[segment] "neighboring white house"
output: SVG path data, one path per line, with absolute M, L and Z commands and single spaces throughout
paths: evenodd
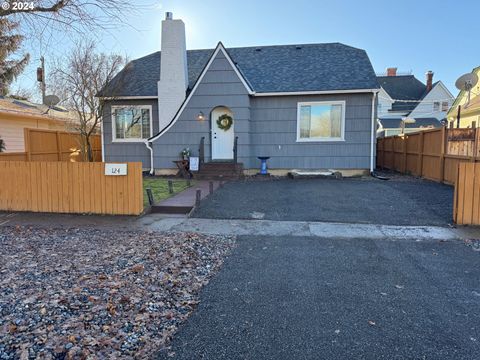
M 444 123 L 446 116 L 448 110 L 453 103 L 454 97 L 441 81 L 433 82 L 433 77 L 434 73 L 431 71 L 426 72 L 426 85 L 410 74 L 397 74 L 397 68 L 388 68 L 385 75 L 376 77 L 381 87 L 378 97 L 377 119 L 378 123 L 377 136 L 380 137 L 393 135 L 408 132 L 413 132 L 431 128 L 440 127 Z

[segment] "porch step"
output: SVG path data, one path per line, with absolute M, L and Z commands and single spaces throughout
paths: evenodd
M 201 164 L 199 172 L 194 173 L 194 178 L 201 179 L 219 179 L 228 180 L 241 178 L 243 175 L 243 163 L 223 162 L 211 162 Z

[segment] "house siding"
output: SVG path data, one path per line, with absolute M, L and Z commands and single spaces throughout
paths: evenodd
M 245 169 L 258 168 L 260 163 L 256 156 L 271 156 L 268 164 L 271 169 L 368 169 L 370 165 L 372 93 L 323 95 L 254 97 L 249 95 L 245 87 L 223 54 L 219 52 L 176 122 L 168 131 L 153 142 L 155 169 L 174 169 L 173 160 L 179 159 L 181 150 L 188 146 L 194 156 L 198 156 L 200 140 L 205 136 L 205 161 L 211 161 L 211 122 L 209 116 L 212 110 L 219 105 L 227 107 L 233 112 L 235 136 L 238 136 L 238 161 L 244 164 Z M 331 142 L 297 142 L 297 103 L 312 101 L 345 101 L 345 141 Z M 105 152 L 107 161 L 143 161 L 145 167 L 149 167 L 149 153 L 143 144 L 111 143 L 111 121 L 109 116 L 104 117 Z M 144 104 L 153 105 L 154 134 L 158 131 L 158 106 L 155 101 L 128 101 L 114 104 Z M 206 115 L 207 119 L 201 122 L 195 119 L 200 111 Z
M 447 114 L 447 111 L 441 111 L 442 102 L 448 102 L 448 109 L 453 103 L 454 99 L 452 95 L 439 83 L 422 99 L 422 100 L 416 107 L 408 116 L 411 118 L 420 118 L 424 117 L 431 118 L 436 117 L 439 121 L 445 118 Z M 435 112 L 434 108 L 434 102 L 440 102 L 440 110 Z
M 125 142 L 112 142 L 112 125 L 111 106 L 123 106 L 146 105 L 152 106 L 152 120 L 153 134 L 158 132 L 159 123 L 158 118 L 158 102 L 155 100 L 116 100 L 114 101 L 109 101 L 104 107 L 104 111 L 102 119 L 103 123 L 103 135 L 105 160 L 109 162 L 142 162 L 143 168 L 148 169 L 150 168 L 150 153 L 143 142 L 137 142 L 133 143 Z
M 164 134 L 153 143 L 154 153 L 154 168 L 159 169 L 166 169 L 175 167 L 172 161 L 179 159 L 181 149 L 188 147 L 194 156 L 198 156 L 201 138 L 205 136 L 205 161 L 211 161 L 211 126 L 210 113 L 215 107 L 222 106 L 228 107 L 233 112 L 235 136 L 238 136 L 238 161 L 243 163 L 245 167 L 250 167 L 250 99 L 246 89 L 222 52 L 219 52 L 202 79 L 190 100 L 175 124 Z M 201 122 L 196 119 L 199 112 L 203 112 L 207 119 Z
M 370 164 L 371 118 L 372 94 L 346 94 L 344 95 L 287 96 L 267 97 L 256 97 L 252 99 L 251 111 L 252 153 L 252 161 L 257 167 L 259 163 L 255 156 L 270 156 L 269 167 L 273 169 L 323 169 L 327 168 L 346 169 L 368 169 Z M 340 101 L 346 102 L 345 115 L 345 141 L 325 142 L 297 142 L 297 104 L 301 102 L 324 101 Z

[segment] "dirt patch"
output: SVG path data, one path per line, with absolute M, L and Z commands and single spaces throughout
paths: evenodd
M 129 358 L 133 356 L 142 358 L 166 346 L 179 324 L 183 322 L 195 308 L 198 302 L 198 292 L 220 268 L 224 258 L 234 245 L 234 239 L 227 237 L 197 235 L 192 233 L 176 234 L 163 234 L 139 231 L 121 231 L 90 229 L 33 229 L 21 227 L 3 227 L 0 238 L 0 359 L 55 358 Z

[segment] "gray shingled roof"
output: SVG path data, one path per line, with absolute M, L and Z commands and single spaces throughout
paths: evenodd
M 442 126 L 442 122 L 436 118 L 430 118 L 415 118 L 415 123 L 406 123 L 404 128 L 419 128 L 432 127 L 436 128 Z M 379 121 L 384 129 L 397 129 L 402 127 L 401 122 L 403 118 L 380 118 Z
M 379 85 L 387 92 L 392 99 L 401 100 L 418 100 L 418 102 L 394 102 L 392 105 L 392 111 L 405 111 L 409 112 L 413 110 L 423 98 L 426 94 L 426 86 L 413 75 L 400 75 L 398 76 L 381 76 L 377 77 Z
M 379 88 L 373 68 L 365 51 L 338 43 L 314 44 L 228 48 L 227 51 L 233 60 L 255 92 L 281 92 L 314 91 L 367 89 Z M 105 96 L 156 96 L 161 64 L 160 57 L 160 51 L 130 62 L 100 95 Z M 187 59 L 189 75 L 189 88 L 191 89 L 213 53 L 214 49 L 187 51 Z

